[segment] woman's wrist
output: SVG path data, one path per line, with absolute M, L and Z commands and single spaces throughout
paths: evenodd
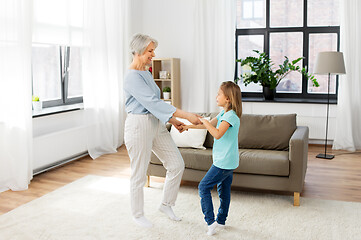
M 187 112 L 185 112 L 185 118 L 190 121 L 192 119 L 193 115 L 191 113 Z

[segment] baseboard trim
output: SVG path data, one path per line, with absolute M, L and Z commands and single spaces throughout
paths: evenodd
M 66 164 L 73 161 L 77 160 L 81 158 L 89 155 L 89 153 L 87 152 L 85 152 L 81 154 L 71 158 L 60 161 L 48 166 L 36 169 L 33 170 L 33 176 L 37 175 L 39 174 L 53 169 Z

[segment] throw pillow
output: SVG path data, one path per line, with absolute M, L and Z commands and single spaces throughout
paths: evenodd
M 172 138 L 177 146 L 178 147 L 188 147 L 200 149 L 206 149 L 203 145 L 206 137 L 207 131 L 206 129 L 190 129 L 181 133 L 172 125 L 170 132 Z M 188 121 L 189 120 L 178 118 L 176 119 L 188 125 L 193 124 Z M 210 119 L 208 118 L 204 118 L 208 120 Z
M 241 120 L 241 125 L 239 131 L 239 148 L 247 149 L 251 149 L 258 148 L 256 149 L 275 150 L 287 150 L 289 146 L 289 141 L 292 135 L 297 128 L 296 123 L 296 114 L 287 114 L 265 115 L 243 114 Z

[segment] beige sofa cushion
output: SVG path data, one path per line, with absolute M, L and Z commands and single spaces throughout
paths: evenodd
M 278 150 L 287 150 L 289 146 L 289 142 L 290 138 L 296 129 L 296 114 L 265 115 L 243 114 L 241 119 L 241 123 L 239 133 L 239 148 L 246 149 L 255 149 Z
M 239 149 L 240 158 L 239 167 L 233 172 L 238 173 L 245 173 L 266 175 L 279 176 L 289 176 L 289 152 L 287 151 L 263 150 L 255 149 Z

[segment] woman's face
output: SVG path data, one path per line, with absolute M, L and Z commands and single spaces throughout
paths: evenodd
M 151 65 L 152 59 L 154 56 L 155 58 L 155 46 L 153 42 L 151 42 L 147 47 L 143 54 L 141 55 L 140 56 L 141 59 L 143 63 L 145 63 L 147 65 Z

